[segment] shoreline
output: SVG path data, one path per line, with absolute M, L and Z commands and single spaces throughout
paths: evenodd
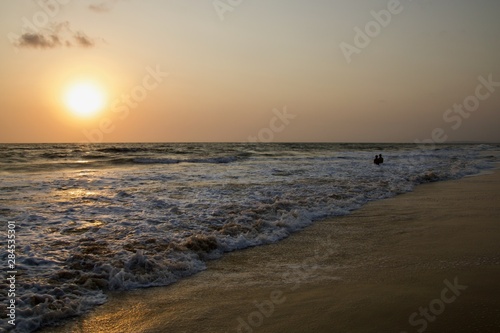
M 496 168 L 495 173 L 420 185 L 412 192 L 373 202 L 346 216 L 320 221 L 278 243 L 225 254 L 222 258 L 208 263 L 207 270 L 169 286 L 109 294 L 108 302 L 87 314 L 58 327 L 47 328 L 41 332 L 175 332 L 368 332 L 376 331 L 404 332 L 498 332 L 500 328 L 500 287 L 496 281 L 500 273 L 500 225 L 499 221 L 500 174 Z M 422 308 L 432 311 L 422 314 L 418 311 Z

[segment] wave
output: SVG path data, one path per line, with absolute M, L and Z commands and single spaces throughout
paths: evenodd
M 106 153 L 129 153 L 142 152 L 150 150 L 149 148 L 135 147 L 106 147 L 108 148 L 104 148 L 96 149 L 96 151 Z
M 70 155 L 65 153 L 59 153 L 55 152 L 57 153 L 44 153 L 40 155 L 42 158 L 49 159 L 63 159 L 68 157 L 72 155 Z
M 163 164 L 163 165 L 188 163 L 199 164 L 226 164 L 233 163 L 247 159 L 252 155 L 248 154 L 193 158 L 175 158 L 148 156 L 111 157 L 107 155 L 89 154 L 82 156 L 70 156 L 60 153 L 44 153 L 42 158 L 35 159 L 21 158 L 10 155 L 8 163 L 0 163 L 0 171 L 20 173 L 18 172 L 45 172 L 68 169 L 76 169 L 80 168 L 89 169 L 101 169 L 111 167 L 130 165 L 142 166 Z
M 139 157 L 135 158 L 117 158 L 106 161 L 108 163 L 116 165 L 122 165 L 126 164 L 137 165 L 162 164 L 174 164 L 189 163 L 222 164 L 233 163 L 242 159 L 235 156 L 224 156 L 220 157 L 195 158 L 187 159 L 160 158 Z
M 191 163 L 196 163 L 219 164 L 225 164 L 235 162 L 239 160 L 236 156 L 227 156 L 225 157 L 202 158 L 194 159 L 186 159 L 182 160 L 178 159 L 160 158 L 161 159 L 149 158 L 139 158 L 133 159 L 133 163 L 144 164 L 168 164 Z

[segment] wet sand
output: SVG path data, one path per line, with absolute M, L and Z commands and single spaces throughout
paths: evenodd
M 146 289 L 111 295 L 109 302 L 83 317 L 74 320 L 61 327 L 47 329 L 43 332 L 159 332 L 395 332 L 500 332 L 500 171 L 491 174 L 451 181 L 420 185 L 414 192 L 371 203 L 350 215 L 319 222 L 279 243 L 228 254 L 221 259 L 209 263 L 208 270 L 168 287 Z

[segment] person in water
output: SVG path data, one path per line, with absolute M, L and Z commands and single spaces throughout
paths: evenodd
M 379 165 L 383 163 L 384 161 L 383 156 L 382 158 L 382 154 L 378 155 L 376 155 L 374 160 L 374 164 Z

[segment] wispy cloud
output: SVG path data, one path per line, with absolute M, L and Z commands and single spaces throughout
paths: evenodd
M 30 48 L 43 48 L 41 49 L 50 48 L 54 48 L 62 45 L 61 41 L 57 35 L 45 35 L 38 33 L 26 33 L 21 35 L 17 44 L 17 46 L 21 47 Z
M 112 7 L 111 8 L 110 4 L 103 2 L 104 3 L 96 4 L 92 4 L 87 7 L 92 11 L 99 13 L 102 13 L 111 11 Z
M 73 36 L 73 38 L 75 42 L 78 46 L 87 48 L 94 47 L 95 45 L 95 41 L 87 36 L 82 32 L 76 32 Z
M 97 13 L 101 13 L 110 12 L 114 7 L 115 3 L 116 3 L 123 0 L 101 0 L 99 3 L 91 4 L 87 7 L 92 11 Z
M 95 47 L 95 40 L 89 37 L 81 31 L 73 31 L 68 21 L 54 24 L 43 31 L 33 32 L 27 32 L 22 34 L 15 43 L 17 47 L 24 48 L 53 49 L 59 47 L 71 47 L 73 46 L 87 48 Z

